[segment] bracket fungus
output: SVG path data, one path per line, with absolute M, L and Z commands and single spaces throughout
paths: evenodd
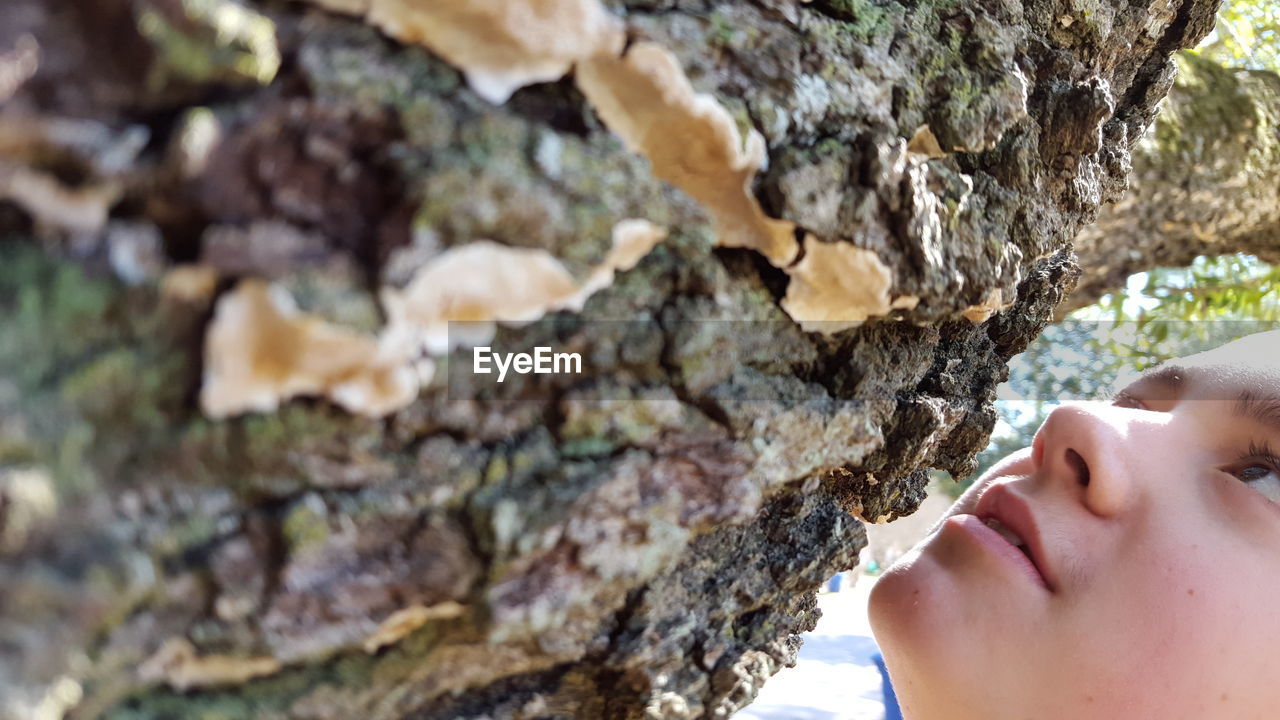
M 251 278 L 220 298 L 206 338 L 204 378 L 200 396 L 201 407 L 208 416 L 219 418 L 247 411 L 272 412 L 282 400 L 301 395 L 324 395 L 349 411 L 376 418 L 408 404 L 418 394 L 418 372 L 394 345 L 299 312 L 286 290 Z
M 110 209 L 121 196 L 120 184 L 111 181 L 74 188 L 65 185 L 51 174 L 0 160 L 0 200 L 12 201 L 40 222 L 71 232 L 94 233 L 101 231 L 106 224 Z
M 787 269 L 791 279 L 781 306 L 805 331 L 829 334 L 857 326 L 870 317 L 884 315 L 894 309 L 911 309 L 918 303 L 918 297 L 906 295 L 891 300 L 892 273 L 875 252 L 844 242 L 823 242 L 808 234 L 805 239 L 805 255 L 799 262 Z
M 994 313 L 1011 305 L 1017 296 L 1011 296 L 1008 301 L 1004 300 L 1003 290 L 999 288 L 989 289 L 979 304 L 972 305 L 961 312 L 963 316 L 975 324 L 980 324 L 984 322 Z
M 907 144 L 907 152 L 912 155 L 926 160 L 946 157 L 947 153 L 942 148 L 938 140 L 928 125 L 924 124 L 917 128 L 912 137 Z
M 162 298 L 183 303 L 204 304 L 213 298 L 217 288 L 218 276 L 216 270 L 208 266 L 195 264 L 181 264 L 175 266 L 165 273 L 160 284 L 160 294 Z
M 127 174 L 150 135 L 145 129 L 135 126 L 118 133 L 97 122 L 17 113 L 0 113 L 0 199 L 14 202 L 42 225 L 75 233 L 94 234 L 105 228 L 111 208 L 125 193 Z M 75 185 L 64 182 L 49 166 L 55 158 L 59 167 L 73 168 L 85 178 Z
M 197 655 L 195 646 L 185 638 L 170 638 L 147 660 L 138 667 L 139 678 L 147 682 L 163 682 L 178 691 L 238 684 L 254 678 L 273 674 L 281 670 L 281 663 L 273 657 L 266 656 L 248 657 L 236 657 L 225 655 Z
M 487 240 L 478 240 L 446 251 L 419 270 L 405 289 L 384 288 L 381 295 L 391 327 L 410 329 L 426 353 L 433 355 L 445 354 L 461 343 L 462 338 L 449 339 L 449 322 L 464 322 L 455 330 L 468 335 L 467 342 L 482 343 L 491 339 L 497 321 L 515 324 L 532 322 L 573 296 L 579 288 L 575 279 L 555 257 L 543 250 L 510 247 Z
M 617 222 L 612 229 L 611 238 L 611 248 L 602 263 L 594 268 L 589 277 L 580 290 L 576 310 L 580 310 L 583 303 L 594 293 L 612 284 L 616 272 L 630 270 L 660 242 L 668 236 L 668 229 L 643 219 L 629 218 Z
M 494 104 L 503 104 L 516 89 L 531 84 L 556 80 L 568 73 L 574 63 L 600 55 L 619 55 L 626 39 L 621 20 L 607 11 L 598 0 L 312 0 L 316 4 L 336 12 L 364 15 L 368 22 L 399 41 L 425 46 L 462 71 L 473 91 Z
M 499 321 L 513 326 L 533 322 L 552 310 L 580 311 L 589 297 L 612 283 L 615 271 L 630 269 L 666 235 L 666 230 L 645 220 L 628 219 L 614 225 L 611 251 L 581 284 L 556 258 L 543 250 L 510 247 L 482 239 L 446 251 L 419 270 L 404 291 L 386 287 L 381 294 L 392 332 L 407 332 L 421 349 L 431 355 L 445 354 L 457 346 L 484 343 L 491 339 Z M 449 322 L 466 322 L 454 328 L 455 337 L 450 338 Z
M 554 310 L 581 311 L 588 298 L 613 282 L 616 272 L 630 269 L 667 235 L 666 229 L 641 219 L 627 219 L 614 225 L 611 250 L 581 283 L 553 256 L 542 250 L 514 248 L 482 239 L 447 251 L 420 269 L 406 289 L 383 288 L 382 298 L 389 322 L 377 339 L 301 313 L 285 290 L 257 279 L 246 280 L 219 299 L 205 342 L 205 371 L 200 398 L 202 410 L 217 419 L 241 412 L 272 412 L 282 400 L 301 395 L 323 395 L 350 412 L 377 418 L 407 406 L 433 377 L 434 363 L 428 356 L 446 354 L 455 347 L 488 342 L 500 322 L 516 325 L 531 322 Z M 465 322 L 450 337 L 450 322 Z
M 453 619 L 465 614 L 466 608 L 455 601 L 449 600 L 429 607 L 421 604 L 415 604 L 397 611 L 385 618 L 378 626 L 363 642 L 363 649 L 369 653 L 374 653 L 383 647 L 394 644 L 432 620 Z
M 714 218 L 718 245 L 756 249 L 777 267 L 786 267 L 799 253 L 792 222 L 767 217 L 750 189 L 752 180 L 765 159 L 764 138 L 752 129 L 744 141 L 730 113 L 710 95 L 696 93 L 673 54 L 654 42 L 638 42 L 622 57 L 598 57 L 579 64 L 575 75 L 578 86 L 605 123 L 629 149 L 649 159 L 654 175 L 675 185 L 701 203 Z

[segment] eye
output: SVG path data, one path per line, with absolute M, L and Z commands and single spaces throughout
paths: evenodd
M 1141 400 L 1127 390 L 1121 390 L 1116 392 L 1112 399 L 1112 406 L 1145 410 L 1150 409 Z
M 1248 454 L 1240 459 L 1236 464 L 1226 471 L 1231 474 L 1273 502 L 1280 504 L 1280 460 L 1265 445 L 1261 447 L 1251 444 Z
M 1237 477 L 1272 501 L 1280 504 L 1280 472 L 1268 466 L 1254 463 L 1232 472 Z

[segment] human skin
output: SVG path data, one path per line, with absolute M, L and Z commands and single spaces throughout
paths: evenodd
M 1264 397 L 1280 394 L 1280 332 L 1255 335 L 1202 354 L 1169 363 L 1129 385 L 1113 403 L 1067 404 L 1052 411 L 1028 448 L 1002 460 L 965 493 L 931 535 L 880 578 L 870 596 L 871 622 L 906 717 L 912 720 L 1142 718 L 1214 720 L 1276 719 L 1280 706 L 1280 466 L 1266 446 L 1280 451 L 1280 403 L 1266 406 Z M 1031 559 L 982 522 L 994 515 L 1030 547 Z

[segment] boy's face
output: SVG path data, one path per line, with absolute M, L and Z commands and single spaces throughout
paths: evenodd
M 1031 448 L 1005 458 L 968 491 L 929 537 L 878 581 L 871 597 L 871 620 L 907 716 L 915 720 L 975 718 L 1190 718 L 1276 718 L 1280 707 L 1280 468 L 1270 452 L 1280 450 L 1280 380 L 1280 333 L 1265 333 L 1167 365 L 1129 385 L 1116 402 L 1067 405 L 1055 410 L 1038 432 Z M 1004 525 L 1003 532 L 987 526 L 992 517 Z

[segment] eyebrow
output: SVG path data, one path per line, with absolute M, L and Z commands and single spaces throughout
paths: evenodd
M 1158 399 L 1177 399 L 1182 393 L 1189 374 L 1187 369 L 1177 365 L 1163 364 L 1155 368 L 1145 371 L 1115 395 L 1128 394 L 1128 389 L 1141 384 L 1147 386 L 1152 386 L 1169 394 L 1169 396 L 1162 396 Z
M 1237 415 L 1249 418 L 1268 427 L 1276 432 L 1280 432 L 1280 397 L 1273 394 L 1258 393 L 1251 390 L 1244 390 L 1238 395 L 1234 410 Z
M 1234 415 L 1253 420 L 1276 432 L 1280 432 L 1280 395 L 1245 388 L 1237 394 L 1233 408 Z M 1139 380 L 1170 392 L 1175 398 L 1183 393 L 1188 385 L 1194 381 L 1194 377 L 1201 374 L 1199 370 L 1175 365 L 1163 365 L 1144 373 Z

